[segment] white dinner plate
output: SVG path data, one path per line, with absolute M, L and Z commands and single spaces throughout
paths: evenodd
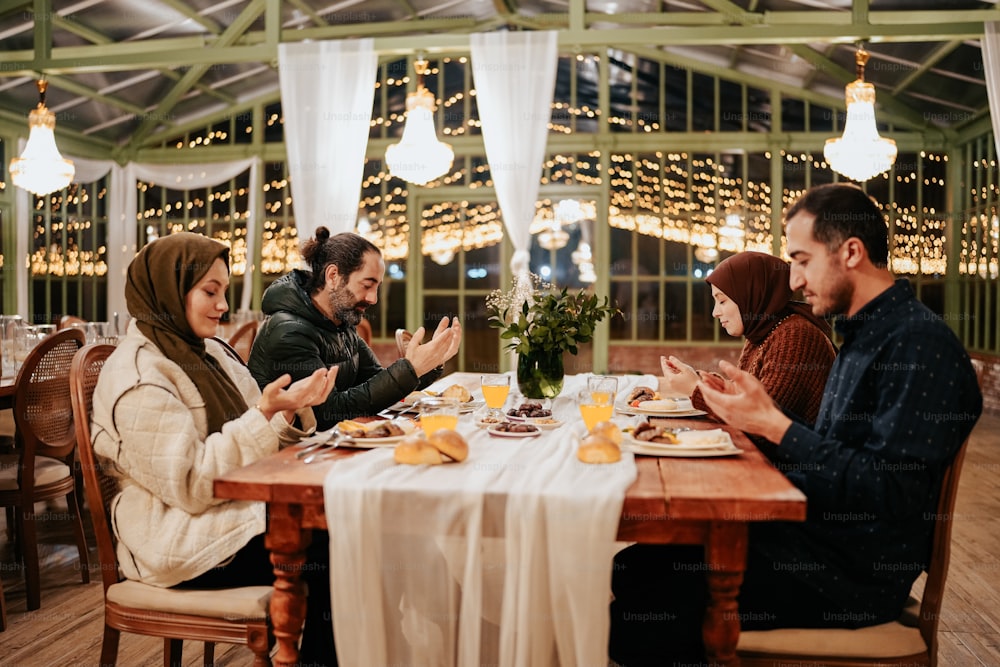
M 541 429 L 526 433 L 522 432 L 512 432 L 496 430 L 495 428 L 488 428 L 486 432 L 493 436 L 511 438 L 523 438 L 536 437 L 541 435 Z
M 625 433 L 622 440 L 633 445 L 649 449 L 663 448 L 673 450 L 695 451 L 736 448 L 730 439 L 725 442 L 713 443 L 694 443 L 690 444 L 678 443 L 675 444 L 643 441 L 635 438 L 629 433 Z
M 386 408 L 386 411 L 401 413 L 410 412 L 419 412 L 416 405 L 401 401 Z M 482 400 L 473 400 L 468 402 L 459 404 L 459 413 L 464 414 L 472 412 L 484 406 L 485 402 Z
M 618 404 L 614 407 L 618 413 L 626 415 L 645 415 L 654 416 L 673 417 L 677 418 L 701 416 L 708 414 L 704 411 L 695 409 L 686 409 L 670 411 L 650 410 L 638 407 L 634 407 L 627 404 Z
M 375 438 L 345 438 L 339 441 L 339 446 L 344 447 L 369 449 L 367 448 L 388 447 L 393 447 L 409 434 Z
M 665 445 L 654 443 L 643 443 L 630 439 L 625 439 L 621 445 L 624 450 L 643 455 L 663 457 L 697 458 L 706 457 L 721 457 L 740 454 L 742 450 L 735 446 L 721 447 L 710 449 L 699 449 L 687 448 L 674 445 Z
M 665 443 L 648 442 L 635 439 L 630 433 L 624 433 L 623 444 L 636 453 L 657 456 L 692 457 L 703 456 L 725 456 L 738 454 L 741 450 L 733 444 L 731 437 L 728 433 L 719 429 L 711 429 L 710 432 L 720 439 L 712 442 L 696 442 L 699 435 L 699 430 L 691 430 L 681 431 L 677 435 L 681 442 L 675 444 Z M 684 442 L 684 438 L 690 438 L 692 442 Z

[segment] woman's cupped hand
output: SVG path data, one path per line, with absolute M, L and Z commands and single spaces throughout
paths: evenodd
M 296 410 L 322 404 L 333 389 L 339 368 L 319 368 L 310 375 L 293 383 L 289 374 L 282 375 L 264 387 L 258 407 L 268 420 L 277 412 L 285 412 L 286 421 L 292 422 Z

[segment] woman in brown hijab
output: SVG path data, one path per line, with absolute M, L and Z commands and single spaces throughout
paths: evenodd
M 811 307 L 803 302 L 792 301 L 793 294 L 789 284 L 789 265 L 779 258 L 763 253 L 746 251 L 723 260 L 705 280 L 710 284 L 715 305 L 712 313 L 730 336 L 744 336 L 746 340 L 738 363 L 739 367 L 760 379 L 779 406 L 808 422 L 814 421 L 818 412 L 826 380 L 836 353 L 830 338 L 830 327 L 824 320 L 812 314 Z M 691 396 L 694 407 L 710 412 L 696 388 L 699 376 L 690 366 L 671 356 L 660 358 L 663 374 L 660 393 Z
M 95 451 L 119 477 L 120 492 L 111 506 L 120 564 L 125 577 L 161 587 L 181 586 L 207 588 L 271 584 L 274 574 L 262 539 L 266 526 L 264 504 L 216 499 L 213 494 L 214 478 L 267 456 L 313 430 L 316 422 L 311 407 L 322 403 L 333 388 L 337 369 L 320 369 L 295 384 L 287 374 L 261 389 L 238 357 L 213 338 L 222 315 L 227 311 L 226 294 L 229 283 L 228 247 L 201 235 L 183 232 L 153 241 L 140 251 L 127 269 L 126 301 L 132 318 L 125 337 L 103 366 L 95 391 L 92 434 Z M 324 560 L 311 591 L 328 594 Z M 332 652 L 332 630 L 327 616 L 324 641 Z M 312 614 L 320 623 L 329 610 L 328 597 L 326 607 Z

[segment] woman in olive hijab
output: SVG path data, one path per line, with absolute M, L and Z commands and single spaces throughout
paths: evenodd
M 337 369 L 321 369 L 292 385 L 287 375 L 260 389 L 240 359 L 213 337 L 228 306 L 225 299 L 229 282 L 228 247 L 201 235 L 183 232 L 155 240 L 140 251 L 127 269 L 126 301 L 132 319 L 126 335 L 104 365 L 95 390 L 92 437 L 96 454 L 110 461 L 121 490 L 112 505 L 119 560 L 125 577 L 158 586 L 220 587 L 270 584 L 274 577 L 264 544 L 265 506 L 261 503 L 217 499 L 212 495 L 214 478 L 260 459 L 314 430 L 315 422 L 311 406 L 322 404 L 333 387 Z M 314 590 L 329 589 L 319 576 Z

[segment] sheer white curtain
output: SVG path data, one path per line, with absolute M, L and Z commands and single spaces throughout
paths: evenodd
M 486 153 L 505 227 L 515 249 L 510 265 L 515 276 L 524 278 L 528 271 L 530 240 L 529 228 L 534 217 L 547 138 L 557 67 L 557 33 L 552 31 L 482 33 L 470 34 L 471 62 Z
M 984 37 L 982 41 L 982 52 L 991 119 L 997 155 L 1000 155 L 1000 22 L 993 21 L 984 23 Z
M 356 227 L 365 153 L 369 135 L 377 70 L 377 54 L 373 51 L 373 39 L 291 43 L 279 44 L 279 70 L 285 140 L 298 236 L 302 242 L 314 235 L 317 226 L 326 226 L 333 234 L 352 230 Z
M 233 178 L 246 170 L 250 169 L 247 221 L 247 268 L 239 308 L 249 309 L 252 292 L 252 261 L 261 232 L 256 207 L 256 194 L 262 187 L 260 178 L 261 160 L 257 157 L 221 163 L 179 164 L 148 164 L 130 163 L 122 166 L 110 160 L 94 160 L 69 156 L 76 168 L 75 182 L 91 183 L 111 172 L 111 181 L 108 193 L 107 264 L 107 309 L 109 320 L 115 312 L 119 314 L 119 326 L 123 330 L 128 320 L 124 294 L 125 278 L 128 265 L 138 250 L 136 180 L 152 182 L 178 190 L 213 187 Z M 17 257 L 27 262 L 29 240 L 30 199 L 27 192 L 18 187 L 16 197 Z M 25 315 L 28 303 L 28 271 L 18 272 L 18 312 Z

